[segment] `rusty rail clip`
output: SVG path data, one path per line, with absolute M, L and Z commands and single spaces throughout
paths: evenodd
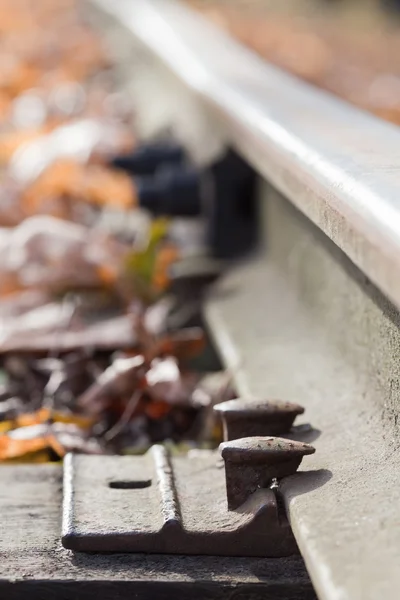
M 275 491 L 270 487 L 273 480 L 295 473 L 304 455 L 314 453 L 314 448 L 304 443 L 281 438 L 259 436 L 226 441 L 220 447 L 225 466 L 225 472 L 218 454 L 206 452 L 186 457 L 171 457 L 163 446 L 154 446 L 144 456 L 131 457 L 67 455 L 64 465 L 64 497 L 62 542 L 65 547 L 76 551 L 99 552 L 132 552 L 279 557 L 298 552 L 287 518 L 279 512 Z

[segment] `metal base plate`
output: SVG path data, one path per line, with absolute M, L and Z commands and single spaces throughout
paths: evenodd
M 169 457 L 164 447 L 154 446 L 146 455 L 139 457 L 123 457 L 68 455 L 64 463 L 64 482 L 62 542 L 65 548 L 87 552 L 135 552 L 207 555 L 279 557 L 295 554 L 298 550 L 287 520 L 279 518 L 275 494 L 271 489 L 259 489 L 238 510 L 228 511 L 227 506 L 224 469 L 217 454 L 205 452 L 192 457 Z

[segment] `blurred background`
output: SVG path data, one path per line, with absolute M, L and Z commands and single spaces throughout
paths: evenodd
M 396 0 L 285 0 L 281 2 L 266 0 L 238 0 L 229 2 L 225 0 L 189 0 L 188 4 L 200 11 L 209 19 L 265 58 L 278 66 L 383 118 L 396 123 L 400 123 L 400 39 L 398 33 L 400 2 Z
M 0 461 L 59 460 L 69 450 L 99 453 L 143 451 L 155 442 L 166 441 L 214 447 L 222 434 L 212 415 L 212 404 L 235 395 L 226 377 L 216 391 L 204 384 L 203 375 L 220 368 L 200 316 L 205 291 L 231 263 L 255 248 L 259 220 L 255 200 L 255 172 L 230 149 L 187 92 L 124 38 L 121 32 L 94 27 L 89 3 L 72 0 L 0 0 Z M 265 59 L 296 76 L 396 125 L 400 123 L 400 38 L 398 34 L 399 1 L 335 0 L 273 2 L 266 0 L 186 0 L 190 6 Z

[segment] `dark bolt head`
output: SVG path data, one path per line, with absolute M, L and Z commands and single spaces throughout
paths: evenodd
M 250 437 L 222 443 L 220 447 L 221 453 L 225 463 L 227 497 L 229 510 L 235 510 L 244 503 L 250 495 L 260 488 L 265 488 L 269 486 L 274 478 L 279 479 L 295 473 L 304 456 L 315 452 L 315 448 L 305 443 L 280 438 L 268 437 Z
M 304 408 L 300 405 L 278 400 L 260 400 L 249 398 L 239 398 L 234 400 L 230 400 L 214 406 L 214 410 L 220 414 L 223 422 L 224 436 L 224 440 L 228 441 L 245 437 L 272 435 L 280 435 L 290 430 L 297 415 L 304 413 Z

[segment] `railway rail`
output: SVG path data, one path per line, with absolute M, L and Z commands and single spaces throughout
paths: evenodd
M 219 143 L 233 146 L 260 174 L 259 191 L 265 247 L 247 263 L 232 270 L 206 308 L 207 319 L 225 364 L 236 372 L 236 382 L 242 394 L 283 398 L 303 402 L 313 427 L 320 432 L 309 480 L 289 479 L 282 490 L 293 529 L 319 598 L 396 598 L 399 587 L 398 561 L 400 552 L 399 499 L 398 361 L 400 292 L 398 284 L 400 234 L 398 193 L 400 130 L 273 68 L 178 3 L 153 1 L 130 3 L 96 0 L 101 9 L 121 22 L 159 65 L 170 72 L 177 107 L 190 91 L 196 110 L 197 123 L 205 124 L 211 150 Z M 203 139 L 198 136 L 194 146 L 204 160 Z
M 400 481 L 399 427 L 400 269 L 400 130 L 270 66 L 175 0 L 90 0 L 89 14 L 98 27 L 111 32 L 112 43 L 121 55 L 121 65 L 143 89 L 138 101 L 144 138 L 169 128 L 186 147 L 197 165 L 206 165 L 231 146 L 259 173 L 260 226 L 263 242 L 257 252 L 243 263 L 232 267 L 208 301 L 204 312 L 224 365 L 233 371 L 238 391 L 247 396 L 278 398 L 299 403 L 307 407 L 302 429 L 318 451 L 307 462 L 307 472 L 287 478 L 280 489 L 293 531 L 318 598 L 325 600 L 396 600 L 400 586 Z M 183 594 L 195 598 L 314 598 L 314 593 L 300 558 L 277 559 L 165 557 L 73 555 L 61 548 L 58 534 L 60 507 L 60 467 L 44 466 L 38 481 L 22 467 L 20 481 L 11 489 L 11 471 L 2 471 L 0 502 L 12 519 L 5 526 L 10 550 L 4 558 L 10 580 L 0 582 L 0 588 L 11 599 L 23 589 L 45 599 L 62 588 L 64 597 L 88 598 L 101 592 L 102 597 L 142 597 L 163 598 Z M 29 493 L 40 522 L 32 520 L 19 500 L 22 493 Z M 141 63 L 155 75 L 146 82 L 137 59 L 140 53 Z

